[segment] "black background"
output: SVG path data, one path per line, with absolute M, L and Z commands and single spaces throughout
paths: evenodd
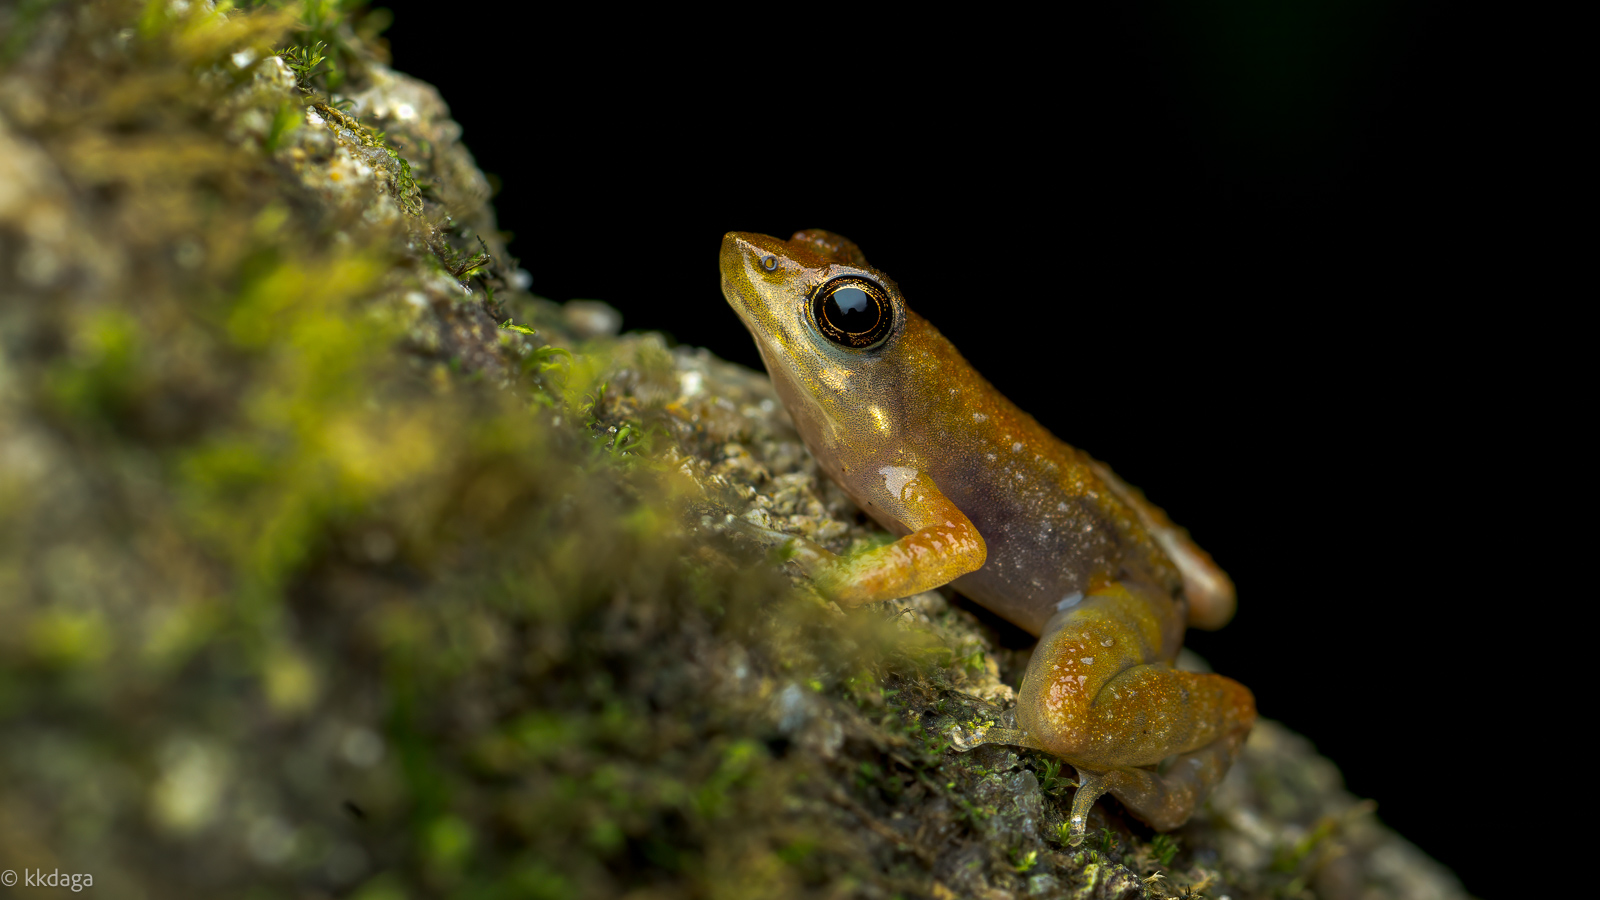
M 394 66 L 439 86 L 480 165 L 503 183 L 495 207 L 534 292 L 554 299 L 599 298 L 623 311 L 626 328 L 658 330 L 756 368 L 755 347 L 719 294 L 716 252 L 723 232 L 828 228 L 850 237 L 995 385 L 1061 437 L 1105 460 L 1186 526 L 1238 582 L 1241 612 L 1223 632 L 1191 635 L 1190 646 L 1254 690 L 1261 712 L 1309 736 L 1388 823 L 1459 873 L 1473 893 L 1493 894 L 1496 862 L 1475 849 L 1507 811 L 1485 805 L 1492 772 L 1478 763 L 1507 710 L 1485 700 L 1487 675 L 1461 663 L 1514 561 L 1505 559 L 1480 503 L 1507 485 L 1482 459 L 1504 388 L 1483 374 L 1483 348 L 1455 332 L 1461 298 L 1491 291 L 1495 260 L 1478 249 L 1478 225 L 1494 194 L 1492 80 L 1460 10 L 1353 2 L 1169 4 L 1033 17 L 998 7 L 865 20 L 846 6 L 727 5 L 704 19 L 602 7 L 510 11 L 391 2 Z

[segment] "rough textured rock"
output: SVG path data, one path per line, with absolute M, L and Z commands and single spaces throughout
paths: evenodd
M 955 753 L 948 737 L 1005 718 L 1027 651 L 1001 647 L 993 622 L 944 591 L 848 613 L 823 602 L 733 524 L 741 518 L 844 549 L 886 539 L 814 467 L 763 376 L 647 334 L 620 335 L 614 309 L 530 298 L 495 229 L 486 185 L 435 90 L 387 68 L 367 24 L 317 5 L 219 11 L 203 3 L 16 4 L 0 14 L 0 355 L 0 862 L 90 877 L 103 896 L 676 896 L 1460 898 L 1455 880 L 1382 825 L 1303 740 L 1266 721 L 1205 811 L 1175 836 L 1156 836 L 1108 801 L 1097 806 L 1090 846 L 1065 848 L 1059 837 L 1072 786 L 1048 757 L 994 746 Z

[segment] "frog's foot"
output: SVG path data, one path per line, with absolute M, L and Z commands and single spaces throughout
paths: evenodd
M 779 554 L 782 559 L 795 561 L 808 576 L 814 579 L 838 560 L 839 556 L 803 536 L 791 534 L 758 525 L 748 520 L 730 515 L 726 524 L 727 529 L 757 544 Z
M 1078 765 L 1079 783 L 1069 819 L 1071 832 L 1069 843 L 1076 847 L 1085 835 L 1087 817 L 1095 801 L 1105 793 L 1110 793 L 1138 818 L 1158 831 L 1168 831 L 1183 825 L 1214 786 L 1226 775 L 1246 736 L 1247 731 L 1234 731 L 1199 749 L 1171 757 L 1155 770 L 1127 767 L 1097 772 Z
M 908 469 L 894 477 L 899 483 L 898 500 L 906 514 L 902 521 L 913 531 L 888 544 L 842 557 L 805 538 L 776 532 L 739 518 L 728 524 L 742 533 L 770 546 L 780 546 L 786 560 L 797 563 L 821 593 L 844 608 L 897 599 L 941 586 L 982 567 L 988 554 L 985 542 L 972 522 L 938 490 L 930 475 Z
M 952 725 L 947 735 L 953 748 L 960 752 L 965 752 L 985 744 L 1010 745 L 1039 749 L 1043 749 L 1027 732 L 1012 728 L 993 726 L 967 730 L 958 725 Z
M 1078 785 L 1075 792 L 1069 820 L 1070 830 L 1069 845 L 1075 847 L 1081 844 L 1085 837 L 1087 828 L 1086 824 L 1089 813 L 1096 801 L 1110 789 L 1110 784 L 1124 774 L 1117 770 L 1101 773 L 1096 773 L 1081 767 L 1075 767 L 1078 774 Z

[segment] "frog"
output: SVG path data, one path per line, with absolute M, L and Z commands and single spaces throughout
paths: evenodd
M 894 279 L 870 265 L 855 242 L 815 228 L 781 239 L 756 233 L 728 232 L 720 249 L 721 292 L 751 334 L 779 398 L 820 469 L 894 539 L 854 553 L 837 554 L 802 536 L 768 532 L 821 595 L 845 608 L 899 599 L 946 585 L 1038 638 L 1016 694 L 1015 727 L 991 727 L 960 748 L 998 743 L 1040 750 L 1072 766 L 1079 776 L 1069 815 L 1070 844 L 1082 842 L 1094 803 L 1109 792 L 1134 816 L 1160 832 L 1182 826 L 1234 762 L 1257 717 L 1251 690 L 1226 676 L 1176 666 L 1186 628 L 1220 629 L 1236 610 L 1236 591 L 1227 574 L 1163 511 L 1101 462 L 1063 441 L 997 391 L 930 322 L 913 312 Z M 977 267 L 962 282 L 988 277 Z

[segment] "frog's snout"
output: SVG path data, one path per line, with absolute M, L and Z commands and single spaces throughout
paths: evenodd
M 721 288 L 726 299 L 737 309 L 741 309 L 742 303 L 736 302 L 735 298 L 743 293 L 740 288 L 749 280 L 748 269 L 754 249 L 745 235 L 739 232 L 728 232 L 723 239 L 720 254 L 720 262 Z
M 741 232 L 729 232 L 724 235 L 721 250 L 721 268 L 726 282 L 733 274 L 754 263 L 755 259 L 764 252 L 751 239 L 751 235 Z

